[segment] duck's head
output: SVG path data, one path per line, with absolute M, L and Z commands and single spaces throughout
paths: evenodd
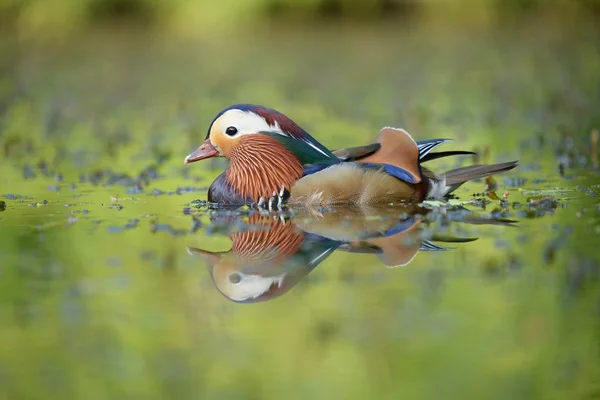
M 204 142 L 198 149 L 185 158 L 185 164 L 219 156 L 229 158 L 235 157 L 236 149 L 248 142 L 260 146 L 265 141 L 264 137 L 266 133 L 271 136 L 278 135 L 303 142 L 324 152 L 328 150 L 317 142 L 305 131 L 293 121 L 283 114 L 273 109 L 258 105 L 244 104 L 238 104 L 226 108 L 219 112 L 210 125 Z
M 326 159 L 338 159 L 334 155 L 293 121 L 278 111 L 258 105 L 238 104 L 222 110 L 214 119 L 210 126 L 205 140 L 199 148 L 184 159 L 186 164 L 217 156 L 228 158 L 232 163 L 227 173 L 227 183 L 244 197 L 256 202 L 261 198 L 268 198 L 284 189 L 290 189 L 292 184 L 302 176 L 303 165 Z

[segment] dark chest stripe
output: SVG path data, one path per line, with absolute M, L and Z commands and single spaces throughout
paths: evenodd
M 227 183 L 225 171 L 223 172 L 212 183 L 208 191 L 208 203 L 217 203 L 224 206 L 237 206 L 250 205 L 253 203 L 249 198 L 245 198 L 235 190 L 232 186 Z

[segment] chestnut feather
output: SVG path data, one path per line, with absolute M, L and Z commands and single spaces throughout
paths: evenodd
M 298 125 L 292 120 L 285 115 L 275 110 L 263 107 L 257 106 L 250 110 L 264 119 L 265 119 L 266 123 L 271 126 L 279 125 L 280 129 L 284 132 L 289 133 L 293 138 L 299 139 L 306 136 L 306 132 Z
M 289 191 L 295 182 L 302 177 L 303 167 L 297 158 L 278 141 L 265 135 L 257 134 L 243 136 L 239 139 L 239 143 L 231 151 L 230 157 L 231 165 L 226 174 L 228 184 L 235 188 L 243 198 L 249 198 L 254 202 L 258 202 L 261 197 L 266 199 L 272 197 L 274 192 L 278 193 L 283 186 Z

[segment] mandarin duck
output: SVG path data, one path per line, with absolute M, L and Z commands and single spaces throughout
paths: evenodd
M 433 149 L 452 139 L 435 139 L 416 142 L 405 130 L 388 127 L 382 129 L 372 144 L 364 146 L 333 151 L 329 150 L 293 121 L 278 111 L 258 105 L 240 104 L 223 109 L 211 123 L 204 143 L 185 158 L 185 164 L 217 156 L 229 158 L 230 167 L 215 179 L 208 191 L 208 202 L 236 206 L 246 205 L 272 209 L 281 207 L 284 203 L 311 206 L 364 205 L 375 206 L 408 201 L 420 202 L 427 199 L 439 199 L 445 197 L 467 181 L 510 170 L 518 165 L 517 161 L 486 165 L 473 165 L 436 174 L 421 165 L 431 160 L 454 155 L 475 154 L 467 151 L 432 152 Z
M 433 242 L 457 243 L 470 242 L 478 238 L 464 238 L 433 236 L 428 239 L 422 237 L 421 227 L 423 216 L 430 211 L 415 206 L 403 207 L 392 210 L 378 211 L 377 217 L 346 209 L 316 217 L 310 213 L 307 217 L 296 216 L 287 221 L 258 214 L 249 217 L 233 216 L 213 216 L 211 220 L 213 224 L 231 228 L 226 234 L 232 242 L 231 249 L 222 253 L 188 246 L 188 253 L 202 258 L 206 263 L 214 285 L 228 300 L 243 303 L 254 303 L 273 299 L 287 293 L 329 256 L 336 251 L 376 255 L 382 264 L 390 268 L 408 265 L 420 251 L 443 251 L 451 249 Z M 472 217 L 474 223 L 509 224 L 506 220 L 490 220 Z

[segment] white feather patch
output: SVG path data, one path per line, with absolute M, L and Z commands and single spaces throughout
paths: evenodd
M 431 187 L 425 199 L 430 199 L 437 200 L 442 199 L 447 193 L 450 187 L 446 185 L 446 177 L 443 175 L 439 177 L 439 180 L 431 180 Z

